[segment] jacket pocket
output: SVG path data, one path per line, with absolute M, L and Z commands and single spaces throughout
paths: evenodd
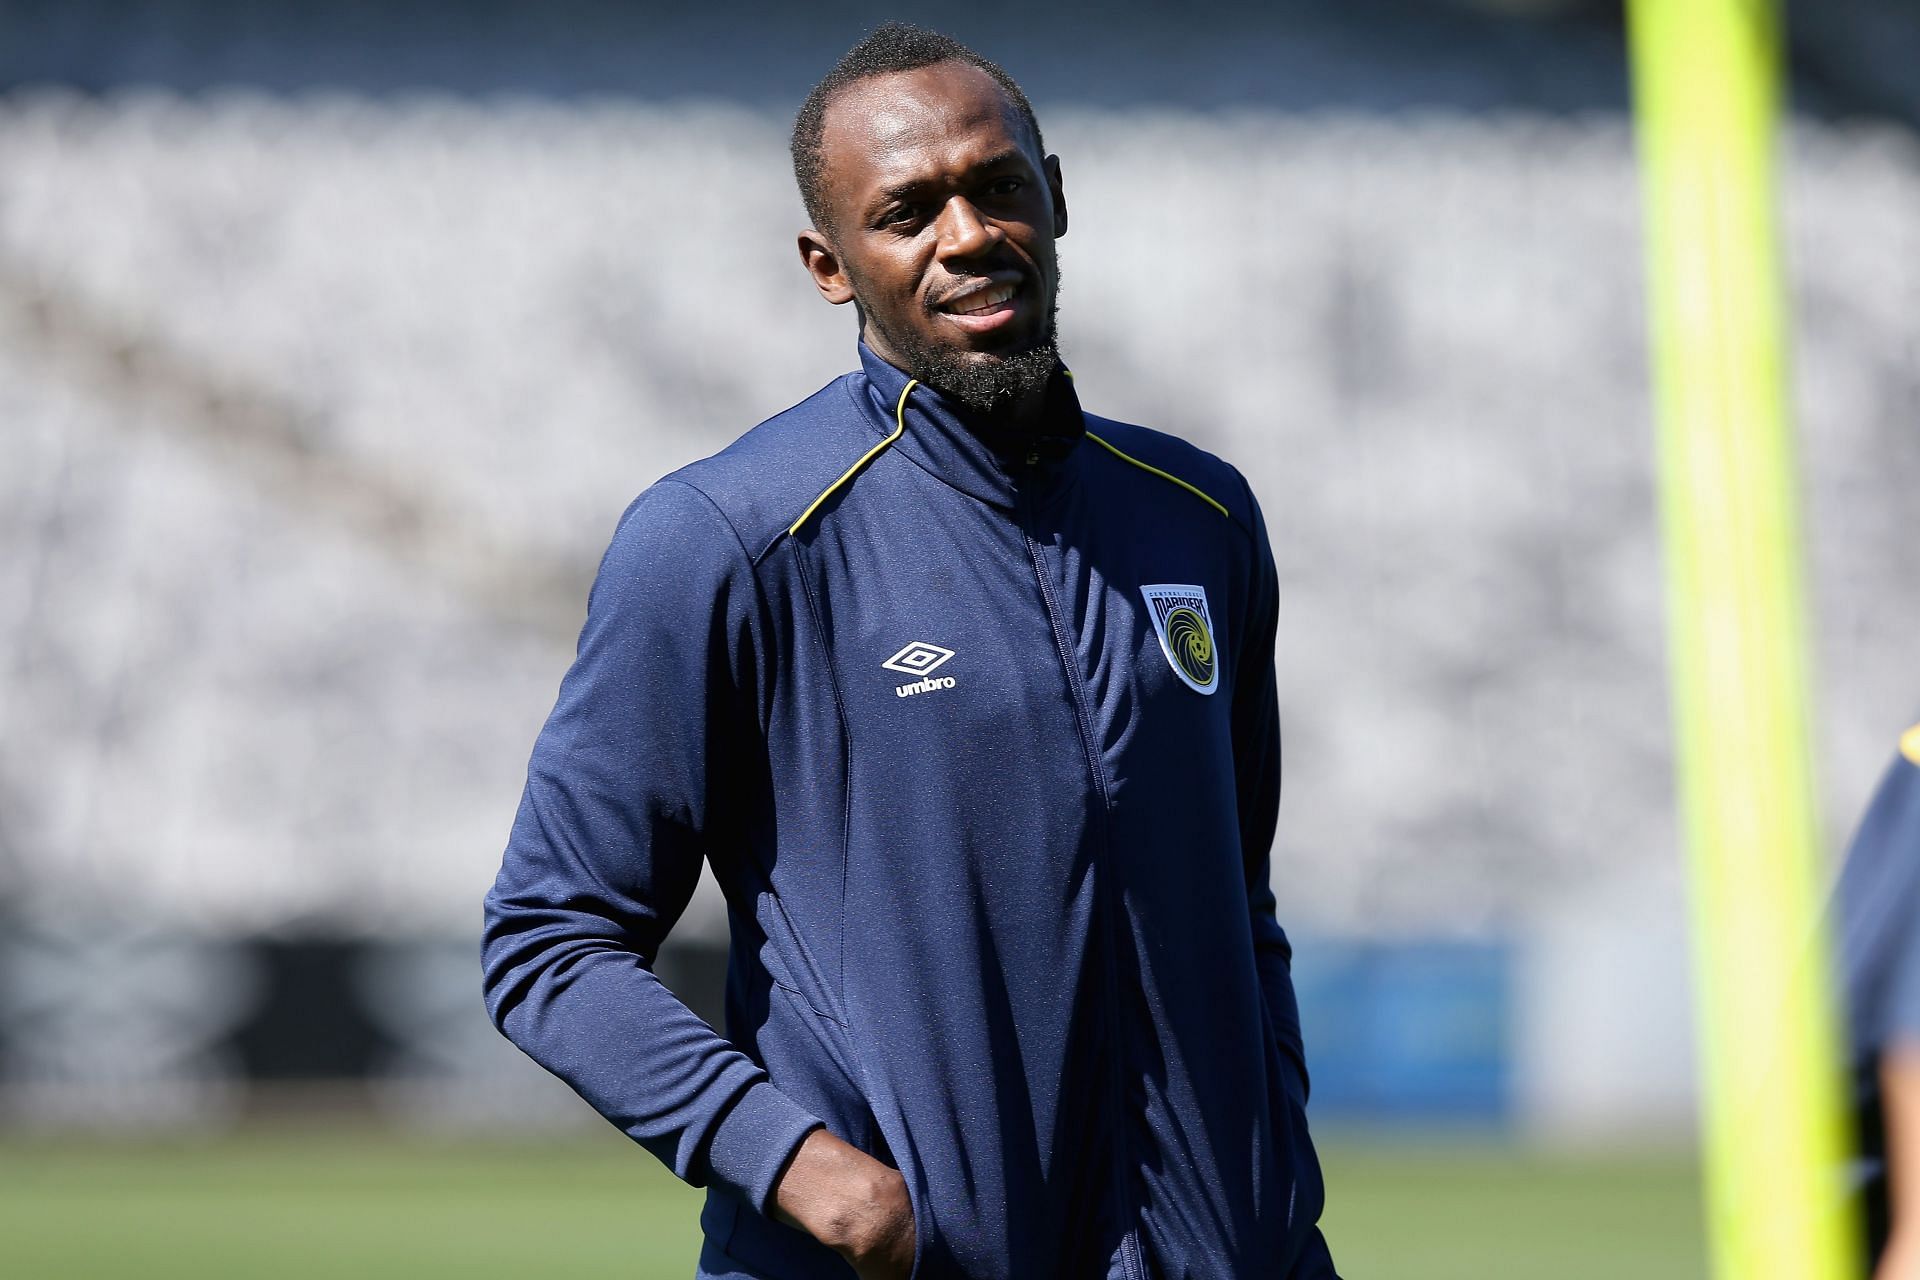
M 1299 1242 L 1317 1221 L 1324 1207 L 1325 1196 L 1323 1175 L 1311 1136 L 1304 1108 L 1288 1094 L 1286 1098 L 1290 1133 L 1289 1138 L 1293 1180 L 1285 1218 L 1289 1241 Z
M 762 1063 L 776 1086 L 826 1124 L 831 1134 L 872 1155 L 881 1144 L 869 1102 L 848 1066 L 849 1048 L 843 1027 L 811 1007 L 804 994 L 775 981 L 770 994 L 766 1022 L 756 1040 Z
M 805 943 L 779 893 L 767 893 L 758 923 L 769 945 L 769 951 L 763 954 L 762 961 L 775 984 L 796 996 L 816 1015 L 844 1027 L 844 1020 L 834 1010 L 833 998 L 824 972 Z
M 801 1230 L 784 1225 L 723 1193 L 733 1209 L 731 1220 L 723 1224 L 710 1192 L 709 1212 L 701 1219 L 712 1243 L 744 1270 L 765 1280 L 848 1280 L 853 1272 L 839 1255 Z M 923 1280 L 929 1227 L 922 1193 L 912 1175 L 904 1172 L 915 1227 L 915 1246 L 911 1280 Z M 882 1140 L 870 1154 L 886 1163 L 893 1164 Z M 724 1225 L 724 1234 L 716 1234 L 715 1228 Z
M 774 1221 L 744 1205 L 739 1207 L 733 1226 L 720 1251 L 751 1274 L 769 1280 L 848 1280 L 851 1270 L 839 1255 L 803 1232 Z
M 873 1144 L 865 1149 L 876 1158 L 901 1173 L 908 1193 L 914 1226 L 914 1254 L 910 1280 L 925 1280 L 932 1274 L 929 1261 L 934 1226 L 926 1189 L 916 1170 L 904 1167 L 894 1154 L 895 1145 L 886 1135 L 887 1125 L 879 1119 L 878 1115 L 870 1110 L 869 1115 L 873 1122 Z
M 919 1188 L 914 1178 L 903 1175 L 906 1181 L 915 1233 L 913 1262 L 908 1280 L 924 1280 L 928 1274 L 928 1249 L 931 1233 L 931 1222 L 923 1207 L 925 1193 Z

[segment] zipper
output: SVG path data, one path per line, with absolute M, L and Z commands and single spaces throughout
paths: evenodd
M 1068 631 L 1047 572 L 1042 547 L 1035 536 L 1032 504 L 1027 485 L 1016 493 L 1016 511 L 1074 707 L 1084 757 L 1098 795 L 1101 843 L 1107 854 L 1096 874 L 1095 886 L 1106 953 L 1101 959 L 1102 986 L 1109 1030 L 1114 1042 L 1108 1075 L 1108 1106 L 1120 1157 L 1114 1161 L 1114 1181 L 1124 1225 L 1120 1243 L 1121 1268 L 1129 1280 L 1146 1280 L 1138 1237 L 1138 1225 L 1129 1162 L 1123 1156 L 1128 1145 L 1121 1043 L 1125 1037 L 1114 967 L 1121 940 L 1113 887 L 1107 881 L 1113 864 L 1110 831 L 1111 800 L 1092 730 L 1092 723 Z M 1027 458 L 1029 483 L 1039 456 L 1030 453 Z

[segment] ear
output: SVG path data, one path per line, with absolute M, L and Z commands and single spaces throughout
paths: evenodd
M 808 228 L 798 234 L 798 247 L 802 262 L 822 297 L 833 305 L 842 305 L 854 299 L 853 286 L 835 249 L 825 235 L 815 228 Z
M 1068 214 L 1060 163 L 1058 155 L 1050 155 L 1045 158 L 1044 167 L 1052 198 L 1054 210 L 1053 234 L 1056 239 L 1065 235 L 1068 228 Z

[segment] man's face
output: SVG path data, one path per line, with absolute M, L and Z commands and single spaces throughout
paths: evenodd
M 882 358 L 980 408 L 1005 408 L 1042 384 L 1052 365 L 1058 273 L 1054 240 L 1066 230 L 1066 211 L 1057 157 L 1040 157 L 1036 140 L 1001 87 L 985 72 L 963 63 L 946 63 L 859 81 L 830 103 L 821 136 L 830 225 L 801 233 L 801 254 L 823 296 L 835 303 L 856 300 L 863 314 L 866 341 Z

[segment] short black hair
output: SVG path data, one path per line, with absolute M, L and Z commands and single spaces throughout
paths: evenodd
M 887 21 L 846 52 L 808 94 L 797 115 L 789 144 L 794 172 L 808 216 L 816 228 L 829 231 L 824 187 L 823 129 L 828 106 L 841 91 L 862 80 L 876 76 L 914 70 L 952 61 L 975 67 L 992 77 L 1007 94 L 1043 156 L 1045 149 L 1037 119 L 1022 89 L 1002 67 L 950 36 L 905 23 Z

